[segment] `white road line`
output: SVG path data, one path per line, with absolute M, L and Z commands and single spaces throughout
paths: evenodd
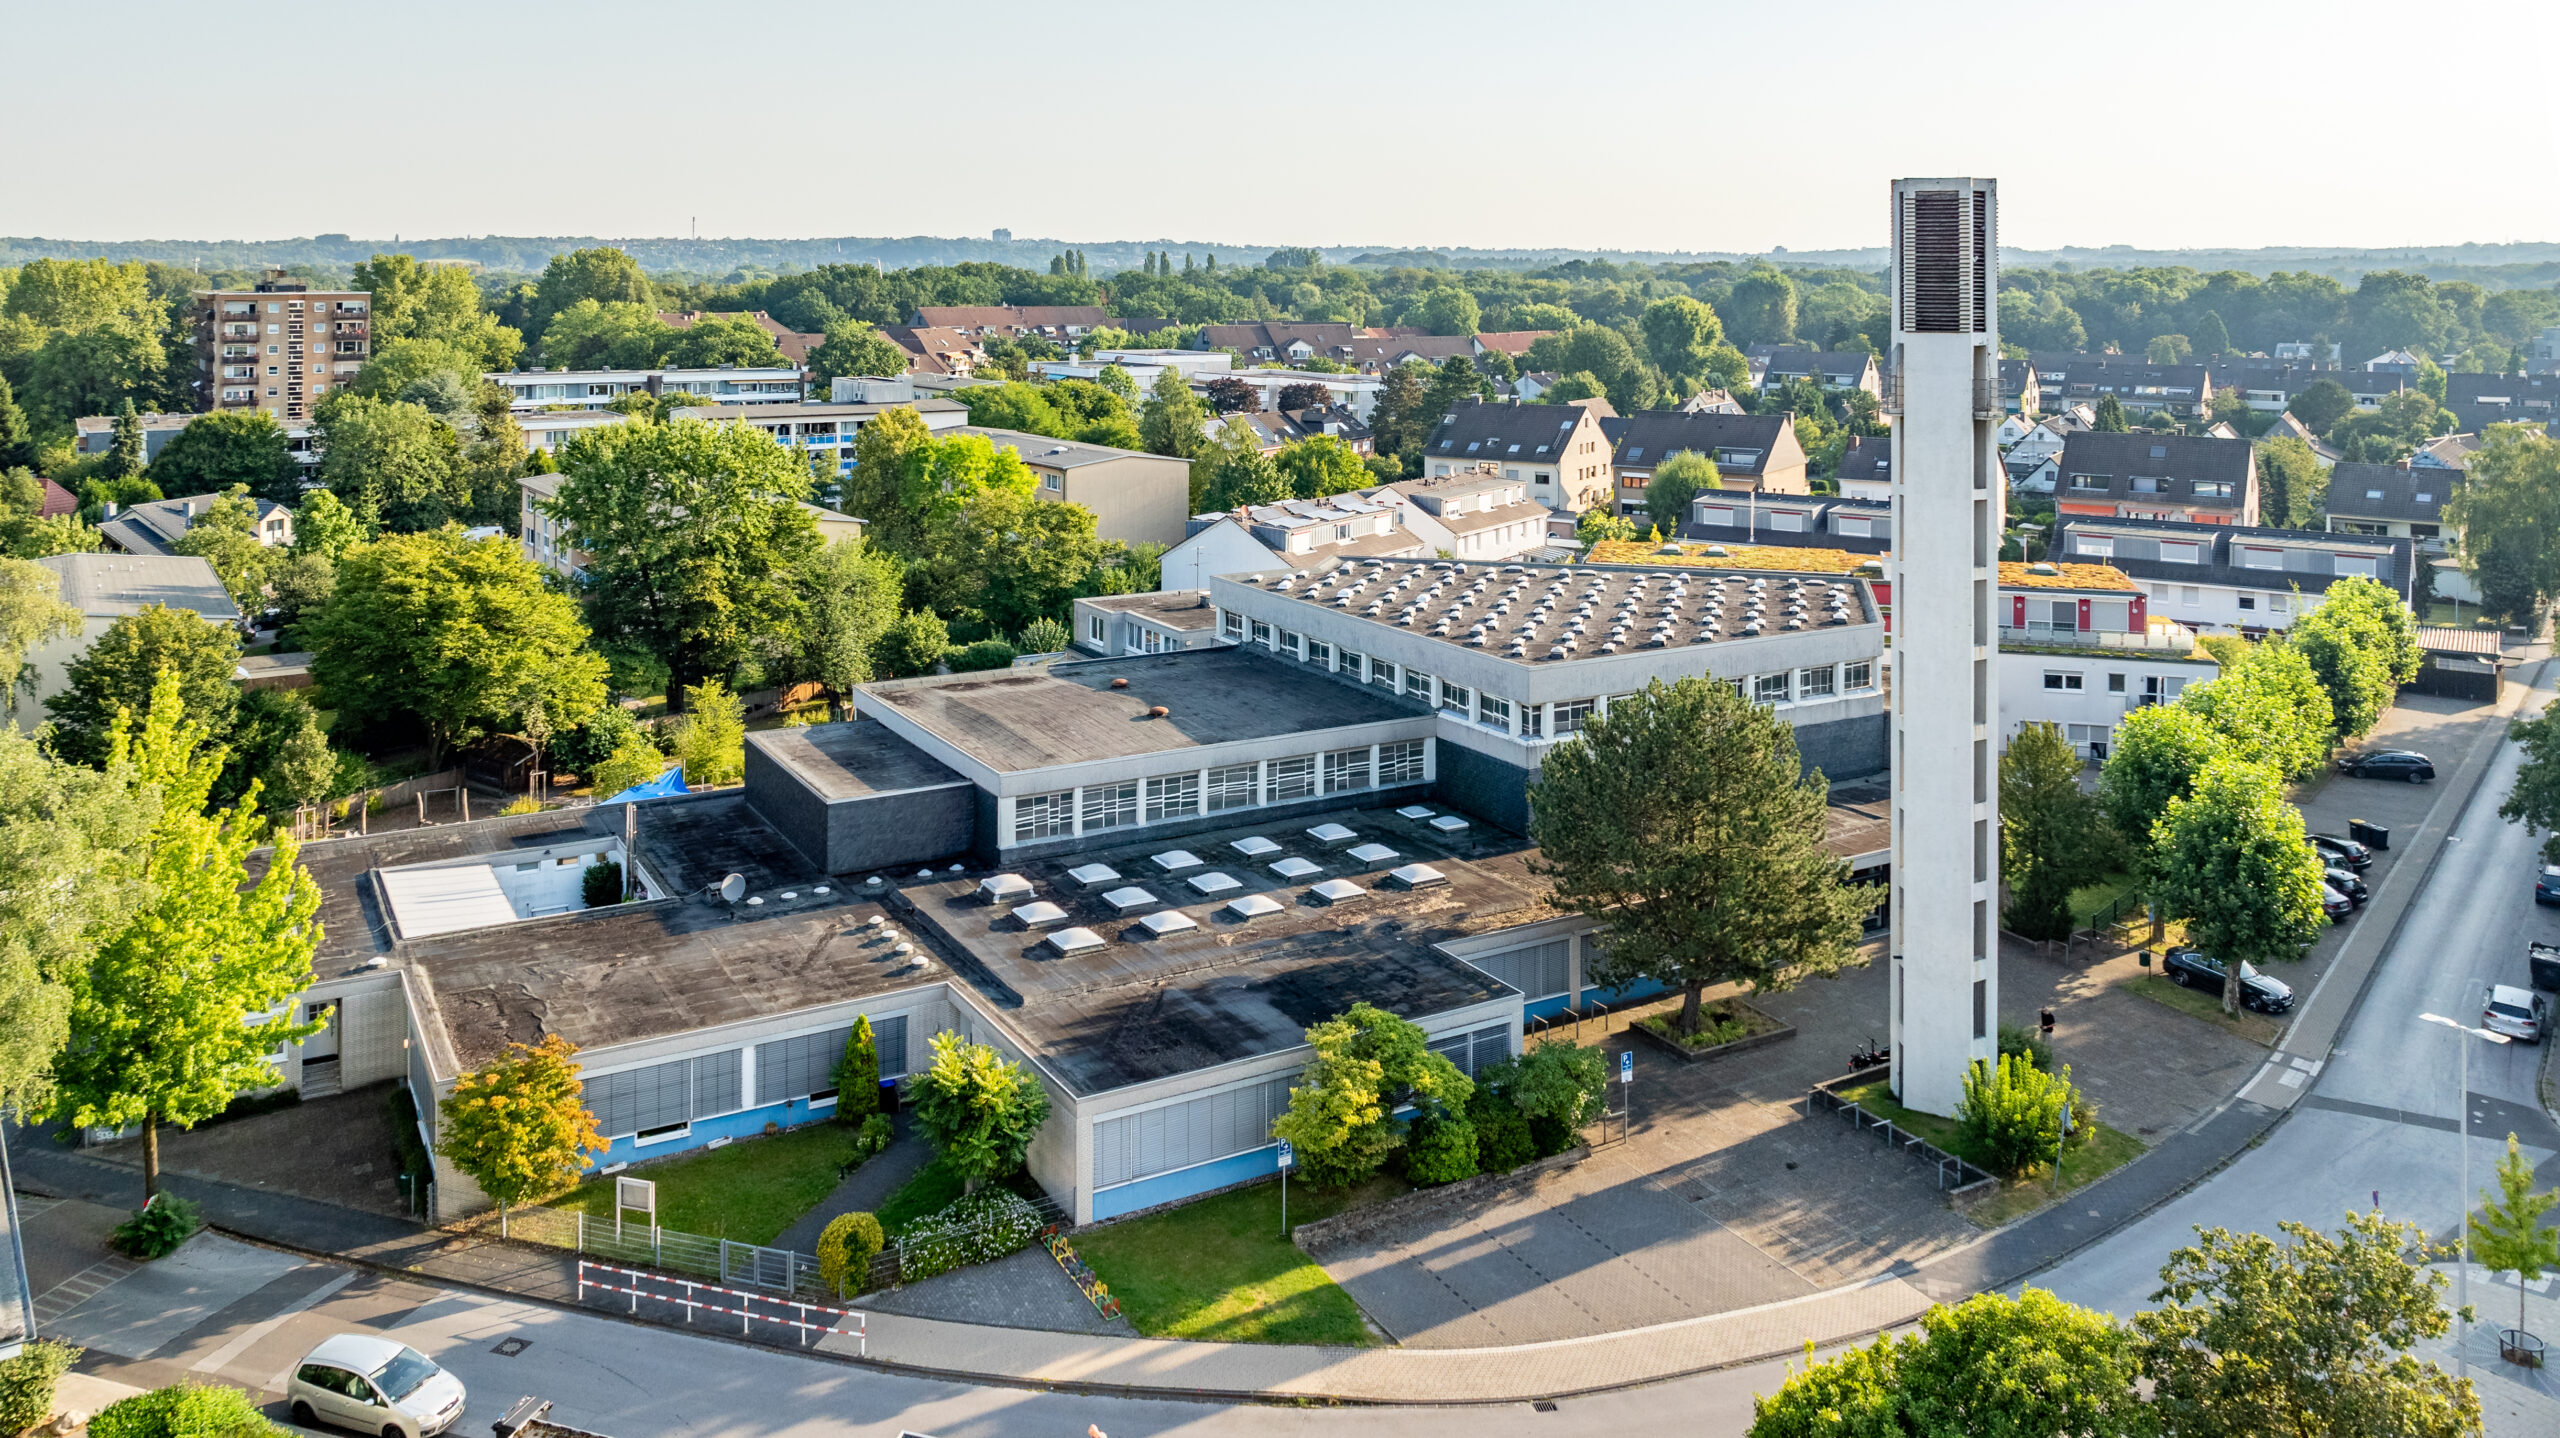
M 222 1346 L 191 1365 L 190 1372 L 214 1373 L 279 1327 L 288 1319 L 321 1303 L 352 1282 L 357 1275 L 353 1270 L 344 1270 L 270 1317 L 243 1330 Z

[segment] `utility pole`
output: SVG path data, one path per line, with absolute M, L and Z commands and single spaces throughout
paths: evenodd
M 2421 1014 L 2421 1020 L 2455 1029 L 2461 1036 L 2458 1065 L 2459 1142 L 2460 1146 L 2458 1165 L 2462 1219 L 2460 1231 L 2456 1313 L 2461 1325 L 2457 1349 L 2459 1376 L 2468 1379 L 2468 1271 L 2471 1263 L 2469 1245 L 2473 1192 L 2469 1179 L 2468 1083 L 2467 1079 L 2468 1039 L 2475 1037 L 2498 1045 L 2510 1042 L 2508 1036 L 2468 1026 L 2436 1013 Z

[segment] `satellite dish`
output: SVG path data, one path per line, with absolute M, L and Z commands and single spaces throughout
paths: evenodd
M 734 905 L 745 895 L 747 885 L 742 876 L 731 872 L 719 884 L 719 894 L 724 901 Z

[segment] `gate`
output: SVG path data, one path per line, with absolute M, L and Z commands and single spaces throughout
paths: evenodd
M 724 1239 L 720 1241 L 720 1269 L 723 1282 L 752 1286 L 786 1294 L 794 1293 L 797 1280 L 804 1267 L 801 1255 L 789 1250 L 745 1244 Z

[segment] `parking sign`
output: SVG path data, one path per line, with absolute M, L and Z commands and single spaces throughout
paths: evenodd
M 1633 1072 L 1633 1054 L 1631 1049 L 1621 1053 L 1620 1076 L 1621 1084 L 1631 1084 Z
M 1282 1140 L 1278 1144 L 1277 1167 L 1285 1171 L 1294 1167 L 1294 1150 L 1290 1141 Z

